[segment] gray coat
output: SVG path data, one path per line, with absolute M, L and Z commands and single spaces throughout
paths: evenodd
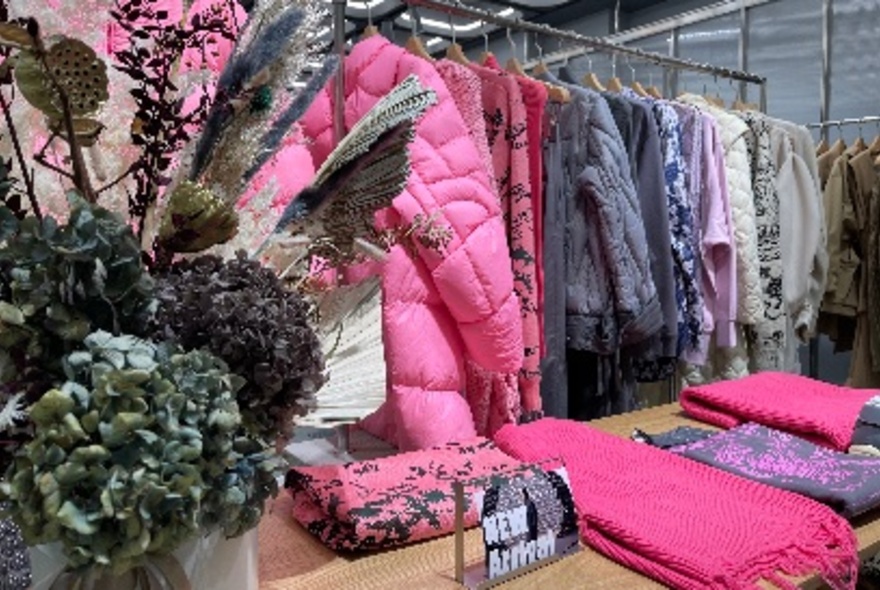
M 568 87 L 573 100 L 561 110 L 559 125 L 563 146 L 563 170 L 548 170 L 548 174 L 563 174 L 563 184 L 567 192 L 565 232 L 566 336 L 568 348 L 609 355 L 622 347 L 642 342 L 660 330 L 664 320 L 651 272 L 651 264 L 639 200 L 633 183 L 627 151 L 608 106 L 599 94 L 574 85 L 562 83 L 550 74 L 542 74 L 542 79 Z
M 638 196 L 651 258 L 651 274 L 655 284 L 663 316 L 663 324 L 660 331 L 630 352 L 642 359 L 651 360 L 675 357 L 678 334 L 677 313 L 671 244 L 663 158 L 656 122 L 648 106 L 615 93 L 608 92 L 601 94 L 608 105 L 623 140 L 629 159 L 633 180 Z M 559 73 L 560 81 L 575 84 L 574 75 L 564 66 Z

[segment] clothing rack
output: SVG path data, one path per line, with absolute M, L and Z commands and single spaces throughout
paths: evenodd
M 421 7 L 453 16 L 468 18 L 485 23 L 491 23 L 501 28 L 530 32 L 572 42 L 584 48 L 584 53 L 595 51 L 630 57 L 665 68 L 692 71 L 759 86 L 760 96 L 759 109 L 765 113 L 767 109 L 767 78 L 753 73 L 702 63 L 625 46 L 601 39 L 554 28 L 544 24 L 534 23 L 517 18 L 510 19 L 488 11 L 466 5 L 458 0 L 401 0 L 407 7 Z M 346 0 L 332 0 L 334 49 L 341 60 L 334 86 L 334 109 L 333 118 L 336 140 L 339 141 L 344 133 L 344 61 L 346 40 L 345 35 L 345 18 Z M 670 402 L 677 399 L 672 378 L 668 382 Z M 553 56 L 544 56 L 544 62 L 563 59 L 563 55 Z M 416 31 L 419 27 L 420 17 L 416 12 L 413 25 Z
M 554 28 L 544 24 L 528 22 L 521 19 L 510 19 L 485 10 L 466 5 L 458 0 L 402 0 L 408 6 L 420 6 L 454 16 L 459 16 L 497 25 L 504 28 L 531 32 L 573 42 L 585 47 L 585 52 L 592 50 L 626 56 L 672 69 L 694 71 L 732 80 L 759 85 L 760 90 L 760 110 L 766 113 L 766 78 L 755 74 L 646 51 L 640 49 L 620 45 L 601 39 Z M 554 61 L 552 56 L 544 56 L 544 62 Z

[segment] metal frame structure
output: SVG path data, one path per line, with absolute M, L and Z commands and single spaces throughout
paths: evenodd
M 714 76 L 759 85 L 761 94 L 761 109 L 766 111 L 766 78 L 758 75 L 738 70 L 720 67 L 672 56 L 668 56 L 618 44 L 604 39 L 596 38 L 569 31 L 560 30 L 547 25 L 525 21 L 521 19 L 509 19 L 490 12 L 469 6 L 458 0 L 402 0 L 408 6 L 418 6 L 455 16 L 463 17 L 494 24 L 502 28 L 530 32 L 568 41 L 581 47 L 581 54 L 591 51 L 599 51 L 617 56 L 621 55 L 677 70 L 686 70 L 699 72 Z M 552 56 L 544 56 L 545 64 Z

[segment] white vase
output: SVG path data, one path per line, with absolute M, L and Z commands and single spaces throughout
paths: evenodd
M 258 590 L 258 535 L 256 528 L 234 539 L 223 539 L 220 533 L 215 533 L 189 541 L 172 553 L 182 567 L 189 580 L 192 590 Z M 65 569 L 66 563 L 60 544 L 54 543 L 29 548 L 33 575 L 33 585 L 31 590 L 49 590 L 56 579 Z M 166 584 L 164 590 L 179 590 Z

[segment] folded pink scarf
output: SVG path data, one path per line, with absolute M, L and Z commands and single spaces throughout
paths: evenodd
M 801 436 L 818 444 L 844 451 L 848 449 L 859 413 L 868 400 L 878 394 L 877 390 L 856 389 L 825 383 L 797 375 L 785 373 L 763 372 L 740 379 L 687 388 L 680 394 L 680 404 L 688 414 L 698 420 L 726 428 L 730 428 L 748 422 L 753 422 Z
M 467 442 L 451 443 L 440 448 L 411 452 L 374 460 L 344 464 L 293 468 L 287 475 L 285 486 L 290 489 L 294 500 L 293 517 L 330 548 L 337 550 L 371 550 L 409 543 L 454 532 L 455 507 L 452 486 L 453 481 L 487 477 L 516 468 L 520 463 L 501 452 L 489 440 L 478 438 Z M 471 506 L 465 517 L 465 526 L 474 526 L 478 519 L 477 507 Z
M 538 461 L 557 457 L 565 463 L 579 515 L 581 535 L 589 546 L 615 561 L 674 588 L 701 590 L 756 589 L 761 579 L 787 590 L 797 587 L 781 576 L 802 576 L 818 571 L 833 589 L 854 589 L 858 564 L 856 538 L 849 524 L 827 507 L 805 497 L 747 480 L 662 450 L 604 433 L 573 421 L 546 419 L 521 426 L 506 425 L 494 437 L 499 449 L 522 461 Z

